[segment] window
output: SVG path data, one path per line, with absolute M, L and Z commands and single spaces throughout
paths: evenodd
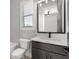
M 33 25 L 32 20 L 32 14 L 30 14 L 25 16 L 24 17 L 24 26 L 32 26 Z
M 33 0 L 26 0 L 25 2 L 24 0 L 23 12 L 23 26 L 25 27 L 29 27 L 27 26 L 32 27 L 33 25 L 33 15 L 32 17 L 33 11 Z

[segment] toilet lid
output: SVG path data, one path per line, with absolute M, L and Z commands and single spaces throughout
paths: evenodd
M 14 51 L 13 50 L 12 56 L 19 56 L 23 54 L 24 54 L 25 50 L 26 49 L 19 48 L 17 49 Z

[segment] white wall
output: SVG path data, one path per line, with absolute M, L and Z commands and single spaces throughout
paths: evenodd
M 19 2 L 21 0 L 11 0 L 10 9 L 11 9 L 10 14 L 11 17 L 10 18 L 11 21 L 9 22 L 11 23 L 10 27 L 11 31 L 10 29 L 11 38 L 10 36 L 12 42 L 18 42 L 19 38 L 31 38 L 37 36 L 37 35 L 40 36 L 48 37 L 48 34 L 44 33 L 37 33 L 37 11 L 36 6 L 37 0 L 34 0 L 34 2 L 33 7 L 34 5 L 33 10 L 33 15 L 34 13 L 33 18 L 34 25 L 32 29 L 31 28 L 29 29 L 26 28 L 26 29 L 21 28 L 23 29 L 18 28 L 20 27 L 20 23 L 19 25 L 20 22 L 19 17 L 20 13 L 19 15 L 19 5 L 20 7 Z M 67 38 L 67 34 L 52 34 L 52 37 L 55 38 L 59 38 L 66 39 Z M 66 33 L 68 30 L 68 28 L 65 29 L 67 29 Z M 67 23 L 67 22 L 66 21 L 66 23 Z
M 24 38 L 29 39 L 36 36 L 36 23 L 35 25 L 36 21 L 35 23 L 36 19 L 34 19 L 33 19 L 33 23 L 33 27 L 23 27 L 23 17 L 22 19 L 23 15 L 20 15 L 20 38 Z M 30 6 L 28 6 L 32 3 L 31 2 L 33 3 L 33 1 L 31 0 L 24 0 L 28 7 L 29 10 Z M 23 13 L 22 10 L 22 6 L 21 9 L 20 13 L 22 14 Z M 20 2 L 21 4 L 23 0 L 21 0 Z M 33 17 L 34 18 L 34 15 L 33 16 Z M 33 5 L 32 4 L 32 6 L 33 6 Z M 33 13 L 34 14 L 34 11 Z
M 10 38 L 11 42 L 18 42 L 18 41 L 20 37 L 20 35 L 19 28 L 20 30 L 19 26 L 20 28 L 19 19 L 19 1 L 21 0 L 10 0 Z

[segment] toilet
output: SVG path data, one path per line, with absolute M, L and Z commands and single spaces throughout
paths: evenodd
M 10 55 L 16 48 L 17 50 L 18 44 L 17 43 L 11 42 L 10 43 Z
M 11 59 L 25 59 L 25 53 L 27 53 L 27 51 L 30 47 L 30 40 L 24 39 L 20 39 L 19 42 L 20 48 L 18 48 L 12 52 L 11 57 Z

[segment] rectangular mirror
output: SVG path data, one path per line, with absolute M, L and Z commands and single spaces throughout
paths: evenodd
M 37 20 L 37 28 L 38 32 L 46 32 L 59 33 L 65 33 L 65 1 L 63 0 L 39 0 L 37 4 L 37 17 L 38 15 Z

